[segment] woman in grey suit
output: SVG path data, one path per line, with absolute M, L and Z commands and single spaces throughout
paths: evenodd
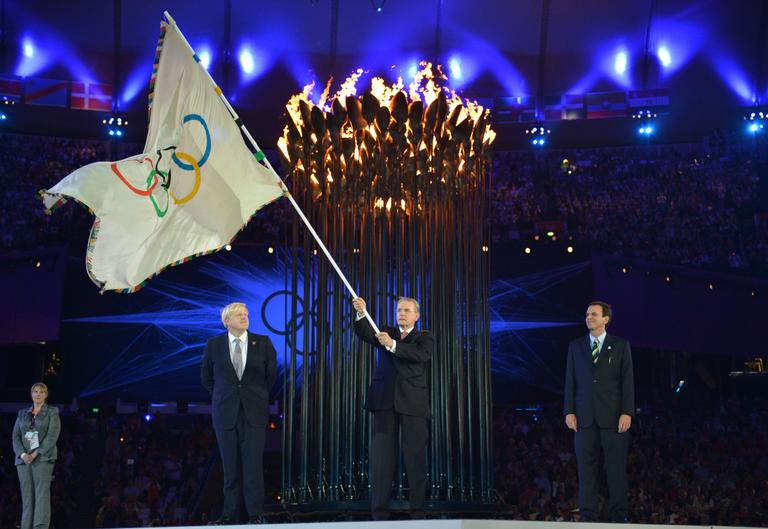
M 57 458 L 57 449 L 56 444 L 60 431 L 59 409 L 47 405 L 48 391 L 46 384 L 37 381 L 31 388 L 32 407 L 19 410 L 14 427 L 12 439 L 15 456 L 15 463 L 20 483 L 23 509 L 20 529 L 48 529 L 51 517 L 50 486 L 54 464 Z

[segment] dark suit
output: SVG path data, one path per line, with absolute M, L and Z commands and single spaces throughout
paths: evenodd
M 211 338 L 206 344 L 201 365 L 201 377 L 203 386 L 212 394 L 212 418 L 224 470 L 224 502 L 222 516 L 235 520 L 238 516 L 240 496 L 243 497 L 249 517 L 256 517 L 262 514 L 264 495 L 263 470 L 263 454 L 268 416 L 269 392 L 276 379 L 276 352 L 269 337 L 248 332 L 247 357 L 242 377 L 239 381 L 232 362 L 227 333 Z
M 30 529 L 49 526 L 51 516 L 50 487 L 54 465 L 57 458 L 57 442 L 61 428 L 58 408 L 44 404 L 35 418 L 35 429 L 38 433 L 39 447 L 34 451 L 30 449 L 29 443 L 25 438 L 26 433 L 33 430 L 31 423 L 32 418 L 31 407 L 26 407 L 18 412 L 12 435 L 13 448 L 15 455 L 15 463 L 20 483 L 22 499 L 22 510 L 21 529 Z M 31 464 L 25 464 L 20 455 L 37 451 L 38 455 Z
M 431 333 L 414 329 L 402 340 L 400 330 L 394 326 L 380 329 L 388 333 L 397 343 L 393 354 L 380 345 L 371 326 L 365 318 L 354 323 L 355 333 L 364 341 L 377 347 L 378 357 L 377 367 L 366 395 L 365 408 L 373 414 L 373 438 L 369 456 L 371 492 L 371 508 L 374 519 L 387 519 L 389 515 L 388 503 L 390 499 L 395 468 L 395 446 L 399 424 L 402 436 L 402 448 L 408 478 L 410 511 L 414 517 L 422 515 L 426 489 L 426 446 L 428 438 L 427 422 L 430 416 L 429 397 L 427 385 L 427 364 L 432 356 L 434 344 Z
M 579 481 L 579 506 L 582 517 L 596 519 L 597 515 L 599 468 L 599 454 L 602 447 L 609 491 L 608 509 L 612 521 L 618 521 L 627 518 L 628 512 L 626 464 L 629 441 L 628 432 L 618 433 L 619 416 L 623 414 L 634 417 L 634 387 L 632 358 L 630 344 L 624 339 L 607 334 L 596 363 L 592 362 L 591 337 L 578 338 L 569 344 L 565 379 L 564 415 L 575 414 L 577 419 L 577 429 L 575 441 Z

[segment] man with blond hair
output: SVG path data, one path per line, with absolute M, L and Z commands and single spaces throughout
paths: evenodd
M 360 339 L 376 347 L 378 354 L 377 366 L 366 396 L 365 408 L 373 415 L 373 434 L 369 457 L 370 465 L 371 507 L 373 520 L 387 520 L 390 514 L 389 505 L 396 463 L 394 458 L 396 442 L 400 431 L 409 489 L 409 507 L 411 518 L 424 518 L 424 503 L 426 491 L 426 447 L 429 435 L 428 422 L 430 415 L 429 395 L 427 381 L 427 365 L 432 356 L 434 343 L 431 333 L 414 328 L 420 317 L 419 303 L 413 298 L 402 297 L 398 299 L 396 312 L 397 326 L 384 327 L 377 335 L 365 317 L 366 303 L 362 298 L 353 299 L 353 305 L 357 313 L 354 325 L 355 332 Z
M 269 392 L 276 379 L 276 351 L 269 337 L 248 332 L 249 314 L 245 303 L 235 302 L 224 307 L 221 313 L 222 322 L 228 331 L 210 339 L 205 346 L 201 366 L 201 378 L 203 386 L 212 394 L 212 419 L 222 461 L 224 478 L 224 502 L 221 517 L 210 524 L 221 525 L 238 523 L 240 499 L 244 500 L 249 523 L 261 523 L 264 499 L 263 454 L 268 416 Z

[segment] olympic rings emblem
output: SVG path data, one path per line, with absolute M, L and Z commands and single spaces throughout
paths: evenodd
M 175 205 L 184 205 L 193 199 L 199 191 L 201 184 L 201 168 L 207 161 L 210 155 L 212 146 L 210 131 L 205 120 L 199 114 L 188 114 L 183 119 L 183 124 L 193 121 L 200 123 L 205 134 L 206 144 L 203 154 L 199 160 L 187 153 L 175 151 L 172 155 L 172 161 L 181 169 L 185 171 L 193 171 L 195 179 L 191 191 L 182 197 L 178 197 L 170 190 L 171 170 L 165 171 L 159 169 L 151 158 L 147 157 L 131 161 L 141 164 L 148 163 L 150 168 L 146 181 L 146 188 L 142 190 L 132 185 L 119 169 L 116 162 L 111 164 L 111 169 L 131 192 L 142 197 L 149 197 L 156 214 L 160 218 L 164 217 L 168 210 L 171 199 Z M 160 207 L 154 193 L 157 187 L 159 182 L 165 194 L 164 207 Z M 162 153 L 158 151 L 159 158 L 157 162 L 159 163 Z
M 188 114 L 183 119 L 183 125 L 191 121 L 197 121 L 202 125 L 206 138 L 206 147 L 201 158 L 197 163 L 200 168 L 206 163 L 211 151 L 211 136 L 206 122 L 199 114 Z M 172 158 L 175 163 L 181 168 L 188 171 L 192 171 L 194 166 L 179 161 L 179 158 L 185 159 L 174 154 Z

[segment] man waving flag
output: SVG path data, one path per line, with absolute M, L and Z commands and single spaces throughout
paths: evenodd
M 262 164 L 263 154 L 255 147 L 250 149 L 243 139 L 238 118 L 208 74 L 199 63 L 199 59 L 172 20 L 162 23 L 150 85 L 150 124 L 143 153 L 115 162 L 98 162 L 78 169 L 41 195 L 48 210 L 52 210 L 68 198 L 73 198 L 89 208 L 96 217 L 87 249 L 86 266 L 90 277 L 103 290 L 133 292 L 165 268 L 220 249 L 228 244 L 259 209 L 287 192 L 281 180 L 270 167 Z

